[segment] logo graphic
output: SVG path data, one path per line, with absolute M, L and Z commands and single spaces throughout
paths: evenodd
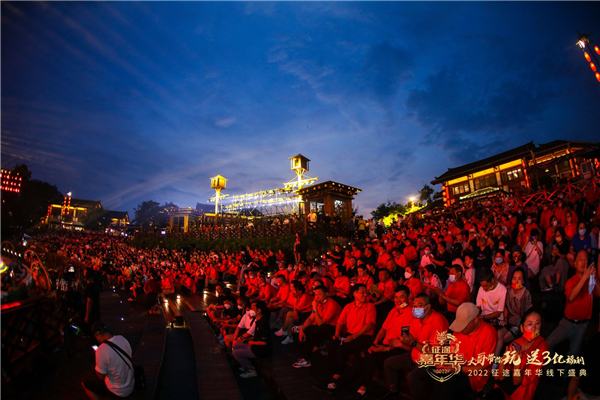
M 419 368 L 426 368 L 429 375 L 438 382 L 445 382 L 461 372 L 461 367 L 465 362 L 463 355 L 459 353 L 460 344 L 456 337 L 446 331 L 441 332 L 437 332 L 436 339 L 437 345 L 424 344 L 418 365 Z

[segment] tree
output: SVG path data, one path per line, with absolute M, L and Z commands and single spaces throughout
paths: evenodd
M 405 205 L 396 203 L 397 202 L 392 202 L 388 201 L 387 203 L 383 203 L 378 206 L 375 210 L 371 212 L 373 219 L 379 220 L 392 215 L 396 215 L 400 214 L 402 215 L 407 212 L 407 208 Z
M 93 208 L 88 211 L 86 218 L 85 216 L 82 221 L 86 230 L 103 230 L 109 225 L 111 221 L 106 217 L 110 210 L 99 208 Z
M 157 222 L 161 209 L 159 203 L 152 200 L 148 200 L 150 201 L 145 201 L 139 204 L 137 208 L 134 208 L 135 216 L 135 222 L 138 224 L 143 226 L 145 224 L 147 225 L 151 223 L 153 224 Z
M 2 221 L 2 237 L 6 238 L 19 233 L 24 229 L 28 229 L 40 223 L 43 217 L 47 215 L 48 207 L 52 199 L 64 197 L 55 186 L 43 181 L 31 179 L 32 173 L 26 164 L 17 164 L 13 170 L 14 173 L 18 173 L 22 179 L 20 193 L 12 193 L 2 192 L 2 205 L 1 209 Z
M 431 196 L 434 192 L 433 188 L 426 184 L 425 184 L 423 188 L 418 192 L 419 194 L 419 202 L 422 203 L 426 204 L 430 202 L 431 202 Z

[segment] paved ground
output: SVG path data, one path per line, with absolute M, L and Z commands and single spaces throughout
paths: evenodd
M 31 370 L 24 371 L 15 380 L 14 385 L 3 385 L 2 392 L 2 399 L 62 400 L 66 398 L 74 400 L 83 400 L 88 399 L 80 384 L 83 380 L 96 378 L 94 370 L 94 352 L 91 347 L 92 339 L 77 336 L 71 349 L 58 349 L 49 357 L 40 356 L 35 358 Z M 112 332 L 122 335 L 128 339 L 134 352 L 140 342 L 145 327 L 147 314 L 141 306 L 137 306 L 126 300 L 130 292 L 105 290 L 101 294 L 100 299 L 102 319 Z

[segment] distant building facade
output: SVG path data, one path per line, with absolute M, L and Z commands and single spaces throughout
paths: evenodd
M 556 183 L 566 178 L 570 179 L 583 177 L 582 169 L 597 168 L 598 160 L 586 161 L 591 165 L 582 165 L 588 154 L 599 151 L 600 143 L 558 140 L 536 146 L 532 141 L 524 145 L 478 161 L 454 168 L 449 168 L 447 172 L 431 181 L 432 185 L 442 184 L 442 193 L 445 207 L 463 200 L 495 191 L 503 190 L 507 192 L 523 188 L 528 190 L 539 181 L 541 176 L 549 176 Z
M 121 229 L 126 227 L 130 222 L 127 211 L 114 211 L 104 210 L 100 201 L 77 199 L 72 198 L 69 196 L 64 196 L 62 203 L 56 201 L 49 205 L 47 215 L 44 222 L 49 228 L 54 229 L 84 230 L 86 220 L 89 216 L 93 216 L 97 220 L 98 224 L 107 227 Z

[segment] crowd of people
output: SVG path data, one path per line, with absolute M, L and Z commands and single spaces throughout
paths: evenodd
M 299 346 L 302 356 L 290 367 L 307 368 L 324 353 L 332 374 L 314 388 L 332 393 L 339 388 L 356 386 L 356 398 L 362 399 L 370 393 L 376 371 L 381 371 L 391 397 L 402 390 L 414 398 L 461 398 L 467 395 L 493 396 L 495 392 L 511 399 L 532 399 L 541 377 L 547 375 L 544 355 L 565 347 L 564 357 L 574 361 L 587 354 L 581 349 L 599 317 L 593 308 L 600 296 L 597 267 L 599 198 L 596 190 L 584 195 L 560 196 L 554 201 L 524 204 L 519 198 L 484 199 L 448 212 L 409 221 L 399 219 L 388 226 L 359 218 L 352 243 L 338 244 L 319 258 L 309 261 L 299 252 L 301 236 L 297 235 L 293 255 L 281 251 L 246 249 L 235 252 L 206 252 L 135 248 L 126 238 L 94 233 L 50 232 L 35 238 L 32 246 L 60 253 L 88 265 L 87 274 L 104 276 L 109 285 L 132 293 L 131 301 L 144 294 L 149 312 L 154 312 L 158 293 L 193 294 L 204 290 L 215 291 L 218 299 L 206 312 L 242 369 L 242 378 L 257 376 L 253 359 L 272 356 L 273 341 Z M 457 377 L 435 383 L 424 366 L 451 372 L 455 367 L 430 352 L 442 332 L 450 332 L 460 344 L 455 357 L 463 361 Z M 568 397 L 600 395 L 588 376 L 575 372 L 568 386 Z M 560 313 L 560 322 L 545 338 L 541 335 L 545 317 L 549 312 Z M 533 306 L 540 297 L 551 306 L 543 310 Z M 599 337 L 596 332 L 586 345 L 597 348 Z M 88 325 L 100 317 L 89 312 L 84 317 Z M 519 364 L 506 362 L 512 355 L 524 361 Z

